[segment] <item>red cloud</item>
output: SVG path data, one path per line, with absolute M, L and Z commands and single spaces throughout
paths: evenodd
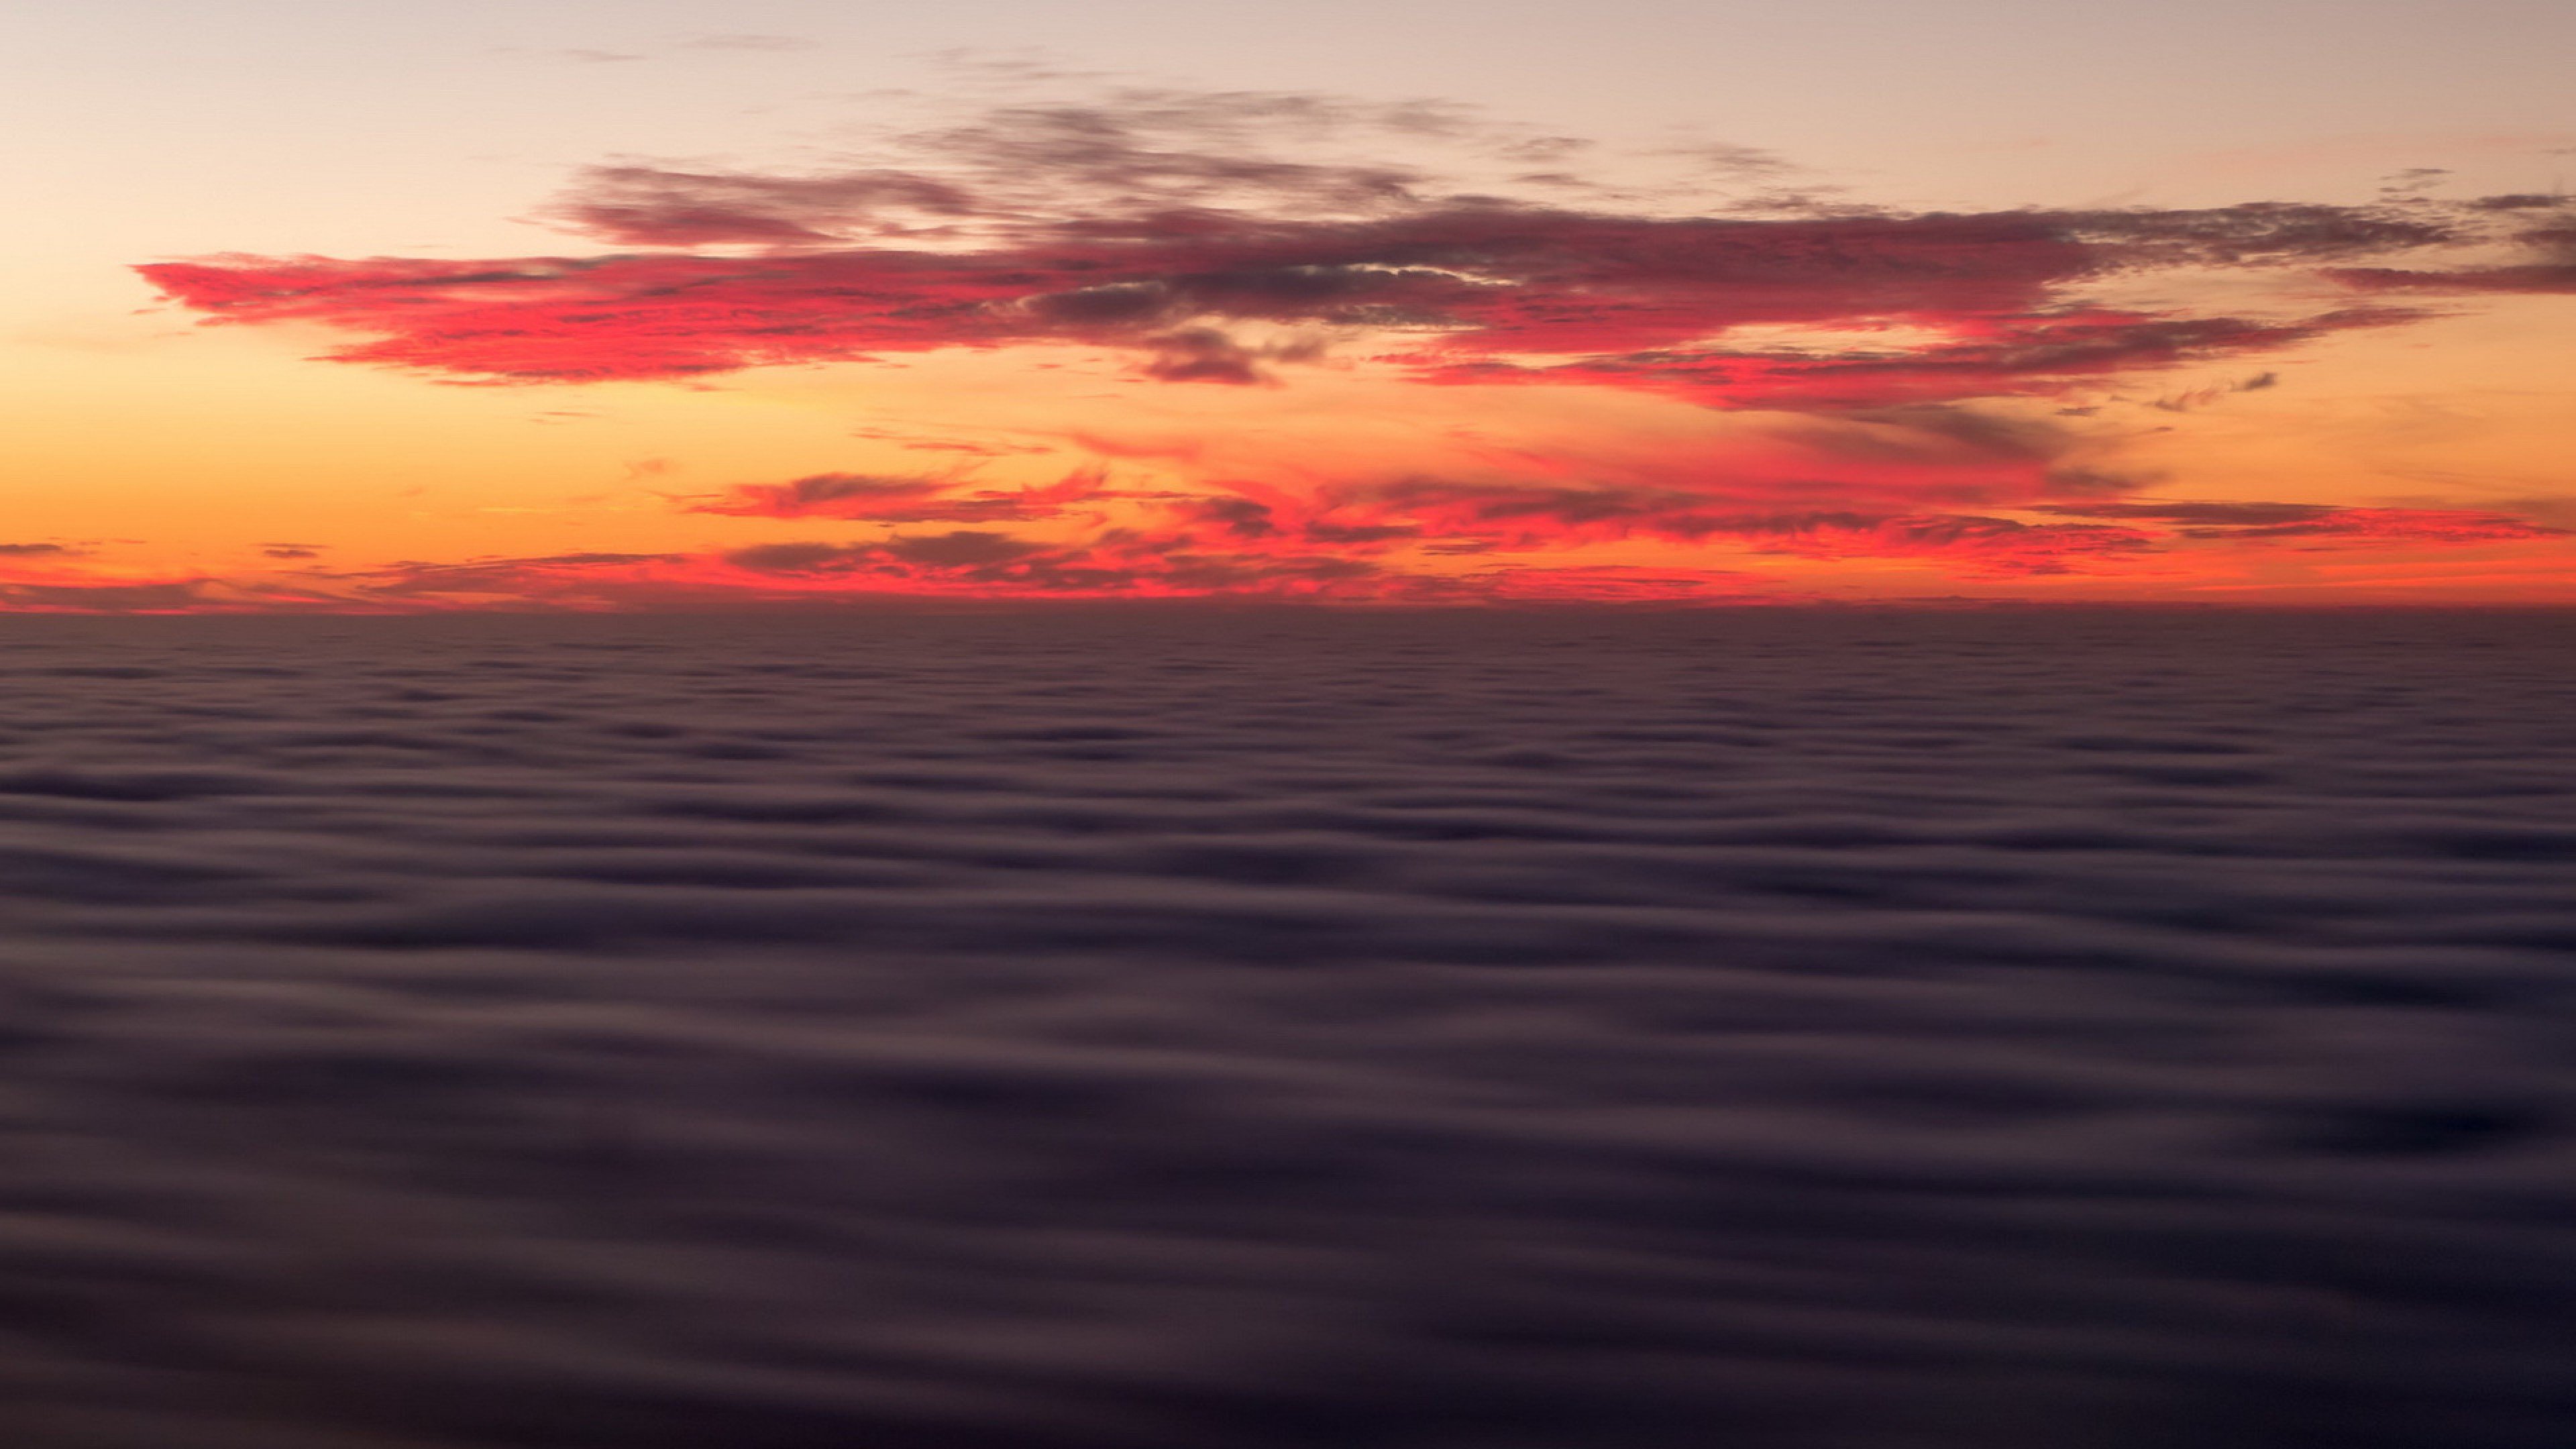
M 466 262 L 223 257 L 140 268 L 168 297 L 223 321 L 317 321 L 363 337 L 330 356 L 487 381 L 678 377 L 769 364 L 1015 344 L 1075 344 L 1128 349 L 1144 376 L 1170 382 L 1271 382 L 1270 364 L 1313 360 L 1318 340 L 1247 341 L 1246 327 L 1403 337 L 1411 348 L 1380 359 L 1428 380 L 1576 383 L 1673 393 L 1710 406 L 1817 409 L 2050 390 L 2078 377 L 2273 348 L 2406 315 L 2380 308 L 2281 320 L 2115 311 L 2081 305 L 2081 287 L 2157 267 L 2353 267 L 2468 234 L 2471 222 L 2382 209 L 2262 204 L 2209 210 L 1695 216 L 1591 211 L 1438 189 L 1416 169 L 1285 161 L 1258 146 L 1260 128 L 1284 123 L 1418 136 L 1458 133 L 1455 115 L 1281 96 L 1202 97 L 1136 91 L 1119 108 L 1019 107 L 909 140 L 914 163 L 799 177 L 618 167 L 592 172 L 556 215 L 642 253 Z M 1736 347 L 1712 340 L 1745 325 L 1929 331 L 1921 346 Z M 760 248 L 749 256 L 685 251 L 710 244 Z
M 758 544 L 712 553 L 578 553 L 298 573 L 292 577 L 111 579 L 63 569 L 0 584 L 0 603 L 19 610 L 66 612 L 412 612 L 467 609 L 666 610 L 757 608 L 896 598 L 1129 599 L 1247 598 L 1359 603 L 1786 601 L 1797 596 L 1783 583 L 1740 568 L 1608 566 L 1544 561 L 1571 545 L 1617 538 L 1729 543 L 1746 555 L 1914 562 L 1958 578 L 1999 580 L 2101 572 L 2156 558 L 2176 542 L 2243 539 L 2283 547 L 2458 546 L 2524 541 L 2566 532 L 2467 510 L 2352 509 L 2281 503 L 2127 503 L 2051 506 L 2058 514 L 2108 516 L 2122 523 L 2032 523 L 1975 513 L 1729 512 L 1691 494 L 1637 490 L 1415 483 L 1274 506 L 1249 496 L 1157 499 L 1142 523 L 1047 539 L 976 527 L 858 541 L 814 540 Z
M 1796 490 L 1774 480 L 1761 489 L 1633 485 L 1411 479 L 1290 489 L 1239 479 L 1212 493 L 1108 493 L 1097 474 L 1077 473 L 1050 487 L 954 494 L 938 481 L 822 475 L 782 485 L 747 485 L 690 505 L 695 511 L 780 518 L 823 517 L 860 521 L 980 523 L 1067 518 L 1067 504 L 1115 498 L 1126 521 L 1113 526 L 1108 512 L 1083 511 L 1084 528 L 1069 537 L 1038 540 L 980 528 L 852 541 L 755 544 L 721 554 L 724 567 L 773 580 L 920 591 L 1020 594 L 1314 593 L 1334 597 L 1391 597 L 1464 587 L 1450 559 L 1492 559 L 1486 578 L 1554 552 L 1621 541 L 1730 546 L 1745 555 L 1918 562 L 1967 579 L 2120 571 L 2181 543 L 2236 540 L 2261 544 L 2457 546 L 2542 539 L 2562 532 L 2503 515 L 2467 510 L 2360 509 L 2285 503 L 2003 500 L 2006 507 L 2075 521 L 2032 521 L 1989 513 L 1794 504 Z M 2032 479 L 2044 479 L 2045 440 L 2012 432 L 1980 442 L 1990 452 L 2026 452 Z
M 2121 375 L 2246 357 L 2419 317 L 2392 294 L 2567 290 L 2569 235 L 2541 197 L 2355 207 L 2255 204 L 2200 210 L 2027 210 L 1966 214 L 1797 206 L 1691 215 L 1536 175 L 1516 198 L 1460 187 L 1421 167 L 1316 161 L 1276 154 L 1268 136 L 1395 137 L 1474 150 L 1518 173 L 1571 143 L 1482 131 L 1456 111 L 1274 95 L 1124 91 L 1107 106 L 1018 106 L 903 140 L 873 164 L 796 177 L 630 166 L 592 170 L 550 214 L 618 253 L 473 261 L 223 256 L 139 268 L 168 297 L 221 323 L 318 323 L 350 338 L 331 358 L 483 383 L 671 379 L 770 365 L 1038 344 L 1115 349 L 1153 382 L 1275 386 L 1333 346 L 1348 362 L 1421 384 L 1596 387 L 1803 417 L 1744 420 L 1703 458 L 1647 441 L 1587 446 L 1580 457 L 1465 439 L 1435 478 L 1236 459 L 1200 437 L 1129 438 L 1111 417 L 1064 436 L 1098 455 L 1170 461 L 1190 492 L 1113 491 L 1098 471 L 1007 489 L 947 478 L 830 472 L 674 501 L 695 514 L 933 529 L 672 555 L 561 555 L 326 575 L 354 598 L 389 607 L 449 607 L 502 598 L 576 608 L 927 593 L 1028 597 L 1268 596 L 1352 599 L 1745 595 L 1762 587 L 1726 571 L 1543 567 L 1512 557 L 1622 541 L 1726 546 L 1739 555 L 1908 561 L 1974 578 L 2114 571 L 2182 544 L 2450 546 L 2538 539 L 2554 530 L 2483 511 L 2143 501 L 2070 431 L 1978 400 L 2046 396 Z M 2210 271 L 2278 275 L 2307 297 L 2321 276 L 2390 304 L 2260 309 L 2238 300 L 2227 310 L 2105 302 L 2111 283 Z M 987 455 L 1018 449 L 924 438 L 906 446 Z M 2215 399 L 2208 387 L 2167 395 L 2169 411 Z M 1530 200 L 1528 194 L 1599 196 L 1589 209 Z M 1739 177 L 1777 164 L 1737 157 Z
M 1824 559 L 1931 559 L 1980 578 L 2070 572 L 2086 561 L 2135 554 L 2154 545 L 2153 535 L 2119 526 L 2028 524 L 2006 518 L 1957 514 L 1877 514 L 1849 511 L 1746 512 L 1725 507 L 1705 496 L 1680 491 L 1593 487 L 1476 485 L 1419 480 L 1376 488 L 1335 491 L 1302 505 L 1276 497 L 1196 500 L 1174 506 L 1182 527 L 1247 545 L 1323 547 L 1365 556 L 1417 544 L 1435 555 L 1522 553 L 1628 538 L 1691 544 L 1730 540 L 1753 552 Z

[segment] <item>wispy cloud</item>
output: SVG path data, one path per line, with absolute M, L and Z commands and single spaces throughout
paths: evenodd
M 740 484 L 722 493 L 683 501 L 682 506 L 688 512 L 745 517 L 790 518 L 830 518 L 893 522 L 1038 520 L 1058 517 L 1075 505 L 1103 494 L 1106 475 L 1097 469 L 1076 470 L 1054 484 L 1004 490 L 963 488 L 955 478 L 888 477 L 852 474 L 813 475 L 782 484 Z
M 1681 157 L 1697 188 L 1593 184 L 1568 169 L 1620 176 L 1587 141 L 1502 128 L 1461 107 L 1272 93 L 1127 88 L 1075 103 L 1010 103 L 903 134 L 837 168 L 791 174 L 625 164 L 586 170 L 545 215 L 604 251 L 479 260 L 218 255 L 139 268 L 166 296 L 220 324 L 318 324 L 347 336 L 330 358 L 481 385 L 685 379 L 765 366 L 1051 346 L 1110 353 L 1138 384 L 1297 388 L 1324 365 L 1392 388 L 1551 388 L 1760 420 L 1722 444 L 1495 450 L 1466 467 L 1221 468 L 1209 439 L 1181 426 L 1149 447 L 1107 417 L 1057 435 L 1069 450 L 1170 465 L 1156 486 L 1112 488 L 1100 470 L 996 485 L 969 473 L 1029 446 L 920 436 L 899 446 L 956 456 L 948 473 L 825 472 L 675 499 L 679 510 L 718 517 L 872 525 L 897 535 L 746 543 L 688 553 L 422 565 L 346 585 L 373 597 L 629 599 L 651 594 L 873 589 L 1123 596 L 1238 592 L 1374 598 L 1499 591 L 1513 571 L 1542 566 L 1566 588 L 1595 563 L 1565 550 L 1631 542 L 1709 548 L 1712 580 L 1765 560 L 1886 560 L 1980 580 L 2123 571 L 2203 546 L 2441 548 L 2549 541 L 2555 529 L 2485 510 L 2155 501 L 2072 418 L 2114 386 L 2176 413 L 2277 384 L 2278 372 L 2240 369 L 2340 335 L 2409 326 L 2472 294 L 2576 290 L 2576 212 L 2551 196 L 2428 200 L 2419 176 L 2368 206 L 2257 202 L 2225 207 L 1900 211 L 1774 193 L 1789 169 L 1768 153 L 1714 145 Z M 2183 367 L 2240 368 L 2232 381 L 2157 381 Z M 703 37 L 707 49 L 769 49 L 771 37 Z
M 2273 351 L 2338 331 L 2403 323 L 2419 313 L 2389 306 L 2277 308 L 2265 316 L 2112 306 L 2092 295 L 2110 280 L 2207 269 L 2337 280 L 2361 292 L 2496 285 L 2530 267 L 2431 272 L 2387 263 L 2484 236 L 2475 207 L 2252 204 L 2219 209 L 1912 213 L 1856 208 L 1763 216 L 1594 206 L 1469 190 L 1421 165 L 1290 154 L 1281 134 L 1527 150 L 1452 107 L 1370 105 L 1311 95 L 1126 91 L 1098 104 L 1018 105 L 893 139 L 871 164 L 797 175 L 620 165 L 588 171 L 549 213 L 570 229 L 635 252 L 477 261 L 228 257 L 145 266 L 145 275 L 181 303 L 230 322 L 316 321 L 364 336 L 335 357 L 500 381 L 678 377 L 770 364 L 1015 344 L 1079 344 L 1131 351 L 1143 376 L 1168 381 L 1271 381 L 1270 363 L 1313 360 L 1330 336 L 1373 336 L 1397 372 L 1437 382 L 1539 382 L 1660 391 L 1717 407 L 1828 408 L 2057 391 L 2074 379 Z M 1742 327 L 1816 328 L 1834 335 L 1766 347 L 1729 338 Z M 1312 331 L 1297 341 L 1245 340 L 1246 327 Z M 1768 174 L 1770 159 L 1730 149 L 1717 159 Z M 2554 245 L 2555 229 L 2540 226 L 2512 240 L 2525 247 Z

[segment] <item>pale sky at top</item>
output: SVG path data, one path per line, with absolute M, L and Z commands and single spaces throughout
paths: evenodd
M 1792 5 L 1632 0 L 1539 4 L 1468 0 L 1326 0 L 1290 7 L 1147 0 L 877 6 L 792 0 L 393 4 L 277 0 L 175 6 L 156 0 L 93 3 L 15 7 L 0 31 L 7 132 L 47 215 L 35 247 L 50 254 L 283 247 L 483 246 L 536 234 L 502 220 L 547 192 L 566 168 L 617 154 L 776 163 L 828 148 L 835 128 L 891 115 L 900 103 L 866 92 L 939 84 L 931 54 L 963 47 L 1183 84 L 1465 101 L 1546 129 L 1641 140 L 1672 130 L 1770 149 L 1871 200 L 1922 206 L 2218 204 L 2261 196 L 2344 201 L 2402 166 L 2454 166 L 2483 189 L 2547 189 L 2575 160 L 2545 154 L 2576 143 L 2563 66 L 2576 49 L 2576 7 L 2557 0 L 2188 1 L 2121 7 L 2028 0 L 1830 0 Z M 725 36 L 779 36 L 801 50 L 691 46 Z

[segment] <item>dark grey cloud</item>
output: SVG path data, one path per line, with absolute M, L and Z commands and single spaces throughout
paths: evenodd
M 1257 345 L 1247 345 L 1217 328 L 1191 327 L 1147 338 L 1143 343 L 1149 355 L 1142 369 L 1145 375 L 1165 382 L 1207 382 L 1232 385 L 1255 385 L 1276 382 L 1267 363 L 1312 361 L 1323 354 L 1321 345 L 1313 342 Z
M 852 544 L 789 542 L 751 546 L 726 552 L 724 559 L 735 566 L 762 572 L 795 573 L 840 572 L 888 561 L 923 564 L 941 568 L 973 568 L 1014 562 L 1045 551 L 1047 546 L 988 531 L 954 530 L 943 533 Z
M 2567 1028 L 2576 922 L 2576 624 L 2563 614 L 1289 612 L 1124 610 L 773 617 L 15 620 L 0 659 L 0 1019 L 9 1169 L 0 1184 L 0 1403 L 24 1449 L 1461 1449 L 2558 1449 L 2576 1419 L 2563 1342 L 2576 1285 L 2576 1046 Z
M 2136 500 L 2079 504 L 2033 506 L 2030 511 L 2073 516 L 2147 520 L 2197 525 L 2262 526 L 2310 522 L 2330 517 L 2342 510 L 2338 505 L 2266 502 Z
M 811 475 L 782 484 L 740 485 L 721 494 L 687 500 L 682 505 L 686 511 L 726 515 L 790 518 L 813 516 L 869 518 L 921 507 L 958 484 L 955 478 L 832 473 Z

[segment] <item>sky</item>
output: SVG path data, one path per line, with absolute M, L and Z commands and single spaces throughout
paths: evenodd
M 1674 3 L 958 4 L 897 10 L 792 0 L 493 3 L 98 0 L 0 19 L 0 109 L 29 207 L 0 245 L 0 372 L 15 403 L 0 437 L 0 608 L 121 611 L 651 610 L 920 599 L 1249 598 L 1366 604 L 2078 602 L 2576 604 L 2576 114 L 2563 95 L 2576 11 L 2557 0 L 2080 6 L 1983 0 Z

